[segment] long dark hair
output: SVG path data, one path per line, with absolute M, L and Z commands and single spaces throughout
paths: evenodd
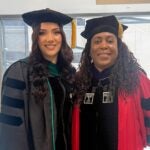
M 128 48 L 126 44 L 120 39 L 118 37 L 118 57 L 114 65 L 112 66 L 110 78 L 110 91 L 111 89 L 112 93 L 115 93 L 116 89 L 119 89 L 119 91 L 125 93 L 125 94 L 129 94 L 133 92 L 135 90 L 139 83 L 139 76 L 138 76 L 140 71 L 144 71 L 139 64 L 133 54 Z M 87 90 L 91 85 L 92 74 L 91 73 L 90 69 L 91 64 L 90 49 L 91 45 L 91 41 L 92 40 L 88 39 L 85 47 L 82 54 L 79 66 L 79 70 L 76 75 L 76 88 L 78 95 L 83 96 Z
M 32 30 L 33 28 L 32 39 L 32 50 L 30 54 L 29 60 L 31 72 L 30 77 L 35 88 L 35 89 L 33 92 L 34 97 L 38 100 L 43 100 L 43 99 L 46 95 L 48 91 L 47 87 L 45 87 L 45 82 L 47 82 L 48 74 L 48 70 L 47 61 L 44 59 L 38 44 L 38 39 L 40 28 L 40 24 L 33 25 Z M 62 45 L 58 55 L 58 61 L 57 63 L 61 72 L 62 79 L 63 78 L 65 78 L 68 82 L 72 83 L 74 81 L 73 78 L 73 66 L 72 68 L 71 63 L 73 59 L 73 54 L 72 50 L 67 43 L 66 40 L 65 34 L 63 30 L 62 26 L 60 26 L 60 30 L 62 38 Z

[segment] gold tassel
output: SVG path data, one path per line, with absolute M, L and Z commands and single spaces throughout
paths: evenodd
M 76 21 L 73 19 L 71 23 L 72 25 L 72 29 L 71 42 L 71 48 L 75 48 L 76 46 Z
M 118 29 L 118 37 L 121 39 L 123 35 L 123 29 L 122 24 L 118 21 L 119 24 Z

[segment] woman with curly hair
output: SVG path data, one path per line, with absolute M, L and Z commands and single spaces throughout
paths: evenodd
M 0 150 L 5 150 L 70 150 L 71 145 L 70 140 L 71 111 L 72 101 L 72 97 L 71 97 L 73 86 L 75 70 L 71 64 L 73 57 L 72 49 L 68 46 L 63 29 L 63 25 L 67 24 L 72 21 L 72 18 L 64 14 L 48 9 L 43 9 L 25 13 L 22 15 L 24 22 L 33 28 L 32 39 L 32 50 L 29 57 L 16 62 L 10 66 L 4 75 L 2 87 L 2 96 L 0 120 Z
M 128 27 L 118 22 L 117 17 L 113 16 L 108 16 L 99 18 L 95 18 L 88 20 L 85 29 L 81 34 L 85 38 L 88 40 L 82 54 L 79 66 L 79 70 L 76 75 L 76 99 L 73 112 L 73 121 L 76 126 L 73 125 L 72 129 L 73 133 L 77 137 L 73 140 L 78 144 L 77 149 L 86 150 L 142 150 L 146 145 L 150 144 L 150 106 L 150 82 L 141 66 L 138 63 L 132 52 L 128 48 L 121 38 L 123 33 Z

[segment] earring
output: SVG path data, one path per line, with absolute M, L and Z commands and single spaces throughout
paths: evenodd
M 91 62 L 90 60 L 91 64 L 93 63 L 93 59 L 91 57 Z

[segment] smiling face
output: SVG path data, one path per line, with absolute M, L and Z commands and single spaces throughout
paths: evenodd
M 58 54 L 61 48 L 62 42 L 62 36 L 60 26 L 58 24 L 49 22 L 44 22 L 46 23 L 41 23 L 40 28 L 38 39 L 38 44 L 44 58 L 47 60 L 51 61 L 52 63 L 56 63 L 57 61 Z
M 101 71 L 111 66 L 115 63 L 116 60 L 118 55 L 118 51 L 117 38 L 114 34 L 107 32 L 100 32 L 102 33 L 98 33 L 93 36 L 91 40 L 91 48 L 90 53 L 91 57 L 93 60 L 93 62 L 96 68 L 100 71 Z

